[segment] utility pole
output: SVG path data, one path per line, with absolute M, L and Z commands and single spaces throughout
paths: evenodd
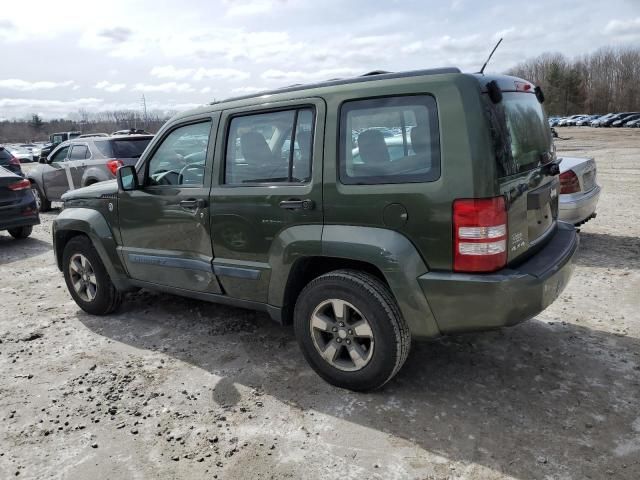
M 147 114 L 146 99 L 144 94 L 142 94 L 141 101 L 143 113 L 143 117 L 144 125 L 143 129 L 145 129 L 146 130 L 148 126 L 147 123 Z

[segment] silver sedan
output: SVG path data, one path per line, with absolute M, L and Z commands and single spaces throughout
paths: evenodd
M 571 223 L 577 226 L 582 224 L 595 217 L 597 204 L 601 189 L 597 182 L 596 173 L 596 164 L 594 158 L 563 157 L 560 166 L 560 179 L 559 214 L 560 220 Z

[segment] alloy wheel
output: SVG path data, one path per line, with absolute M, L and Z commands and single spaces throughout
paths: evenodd
M 355 306 L 348 302 L 340 299 L 330 299 L 318 304 L 310 318 L 310 329 L 314 345 L 317 351 L 328 364 L 342 371 L 358 371 L 365 367 L 371 360 L 374 347 L 374 338 L 372 329 L 367 319 Z
M 81 299 L 87 302 L 91 302 L 95 299 L 97 290 L 97 283 L 94 269 L 87 257 L 80 253 L 76 253 L 71 258 L 69 262 L 69 271 L 72 284 L 75 291 Z

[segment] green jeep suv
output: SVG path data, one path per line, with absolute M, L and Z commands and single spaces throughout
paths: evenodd
M 297 340 L 311 367 L 327 382 L 356 391 L 381 387 L 395 375 L 408 356 L 411 340 L 512 325 L 534 317 L 556 299 L 568 282 L 579 240 L 573 227 L 558 221 L 558 165 L 542 104 L 543 92 L 523 79 L 462 73 L 455 68 L 394 73 L 382 73 L 278 90 L 219 102 L 178 115 L 161 129 L 135 166 L 120 167 L 116 179 L 65 193 L 65 208 L 54 221 L 53 233 L 56 257 L 72 297 L 84 311 L 101 316 L 117 309 L 124 293 L 140 287 L 267 312 L 275 321 L 294 325 Z

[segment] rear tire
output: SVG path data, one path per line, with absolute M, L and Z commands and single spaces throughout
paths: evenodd
M 21 227 L 15 228 L 8 230 L 9 234 L 16 239 L 24 239 L 30 236 L 32 232 L 33 228 L 33 226 L 25 226 Z
M 36 201 L 39 212 L 46 212 L 51 210 L 51 203 L 44 195 L 36 184 L 32 182 L 31 185 L 31 189 Z
M 71 239 L 66 245 L 63 252 L 63 271 L 66 284 L 71 295 L 80 308 L 93 315 L 105 315 L 113 312 L 119 307 L 122 301 L 122 294 L 113 284 L 97 252 L 87 236 L 78 236 Z
M 351 270 L 338 270 L 323 275 L 310 282 L 303 290 L 297 300 L 294 313 L 294 324 L 296 336 L 301 349 L 310 366 L 326 381 L 336 386 L 356 391 L 367 391 L 379 388 L 395 376 L 405 361 L 409 353 L 411 338 L 409 330 L 390 291 L 378 278 L 362 272 Z

